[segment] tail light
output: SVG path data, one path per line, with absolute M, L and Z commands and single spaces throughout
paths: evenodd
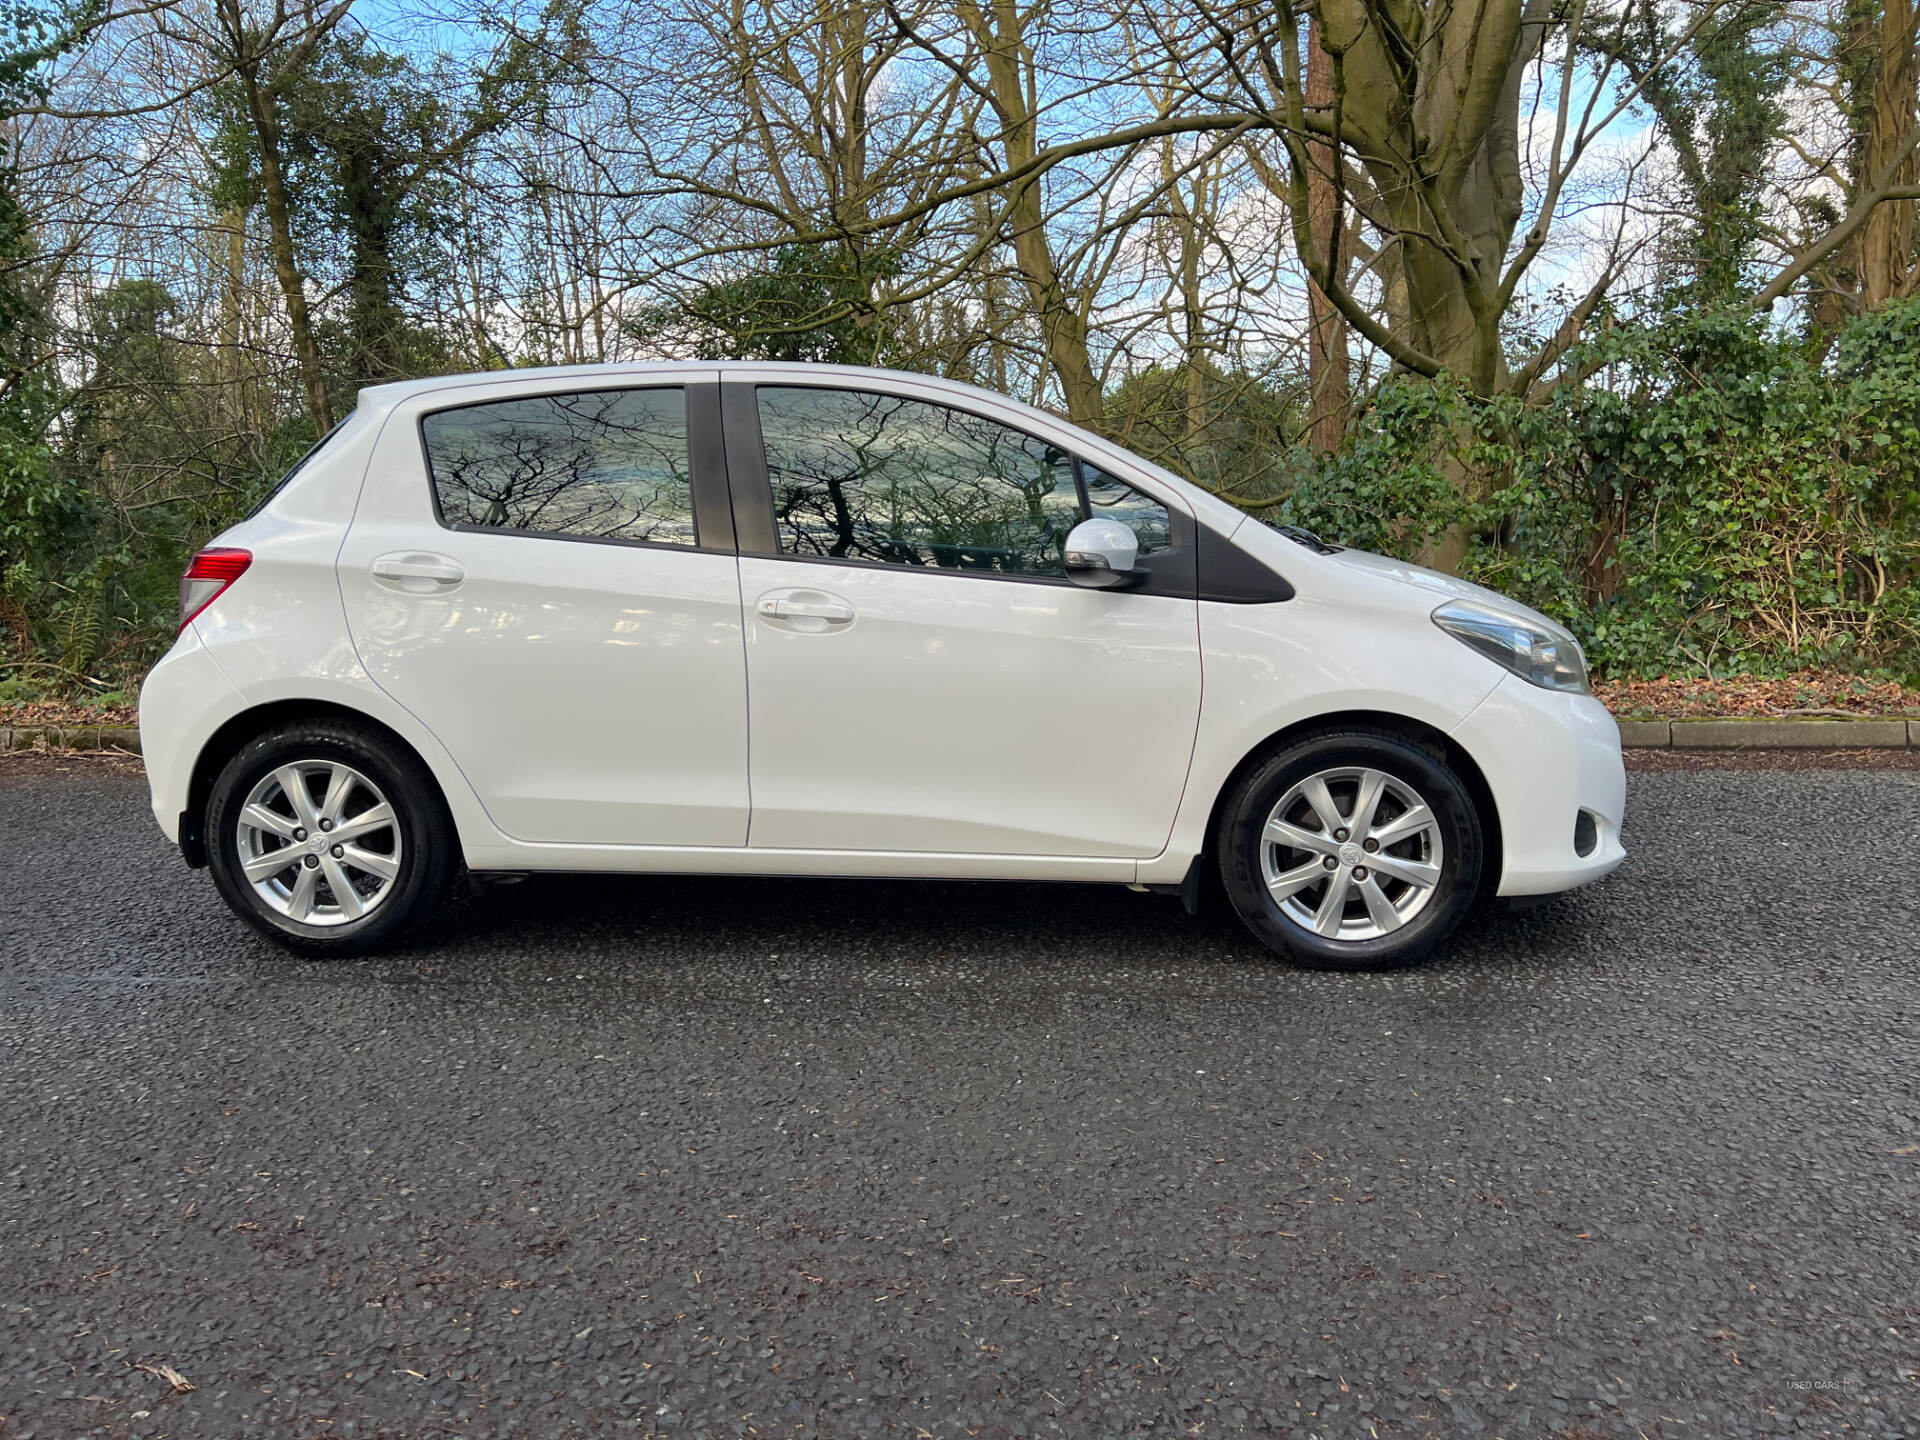
M 180 627 L 181 631 L 249 568 L 252 558 L 250 550 L 234 548 L 211 548 L 198 551 L 192 558 L 180 581 Z

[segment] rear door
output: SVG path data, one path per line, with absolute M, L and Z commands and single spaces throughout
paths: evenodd
M 753 847 L 1083 857 L 1149 857 L 1165 847 L 1189 768 L 1201 697 L 1191 519 L 1176 503 L 1085 467 L 1067 449 L 1011 424 L 914 394 L 786 382 L 728 381 L 724 400 L 748 640 Z M 1068 530 L 1090 511 L 1127 521 L 1141 538 L 1149 583 L 1127 591 L 1086 589 L 1067 579 L 1061 557 Z
M 627 380 L 445 392 L 401 404 L 387 422 L 337 568 L 354 644 L 374 681 L 422 720 L 448 749 L 502 830 L 523 841 L 636 845 L 743 846 L 748 824 L 746 706 L 742 614 L 713 370 Z

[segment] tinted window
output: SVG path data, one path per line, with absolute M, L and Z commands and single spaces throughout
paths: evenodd
M 443 520 L 452 524 L 598 538 L 694 545 L 685 397 L 679 388 L 653 388 L 537 396 L 431 413 L 422 421 L 429 466 Z
M 1062 558 L 1066 536 L 1081 517 L 1070 456 L 1034 437 L 962 411 L 895 396 L 813 388 L 761 387 L 757 394 L 781 551 L 786 554 L 1037 576 L 1065 576 Z
M 1092 517 L 1119 520 L 1133 530 L 1138 540 L 1138 553 L 1144 555 L 1167 550 L 1172 546 L 1172 526 L 1167 508 L 1160 502 L 1090 465 L 1083 465 L 1083 476 Z

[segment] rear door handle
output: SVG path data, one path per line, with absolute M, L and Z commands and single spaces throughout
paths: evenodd
M 808 633 L 844 628 L 852 624 L 856 616 L 854 608 L 842 598 L 821 591 L 805 589 L 789 589 L 769 592 L 760 598 L 755 611 L 763 620 L 778 627 Z
M 388 587 L 410 593 L 433 593 L 457 586 L 464 578 L 464 569 L 451 557 L 429 552 L 396 552 L 376 557 L 371 563 L 370 571 L 374 579 Z

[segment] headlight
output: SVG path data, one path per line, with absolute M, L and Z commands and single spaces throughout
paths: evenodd
M 1533 684 L 1547 689 L 1590 695 L 1585 657 L 1574 637 L 1559 626 L 1534 622 L 1468 601 L 1454 601 L 1435 609 L 1431 618 L 1443 630 Z

